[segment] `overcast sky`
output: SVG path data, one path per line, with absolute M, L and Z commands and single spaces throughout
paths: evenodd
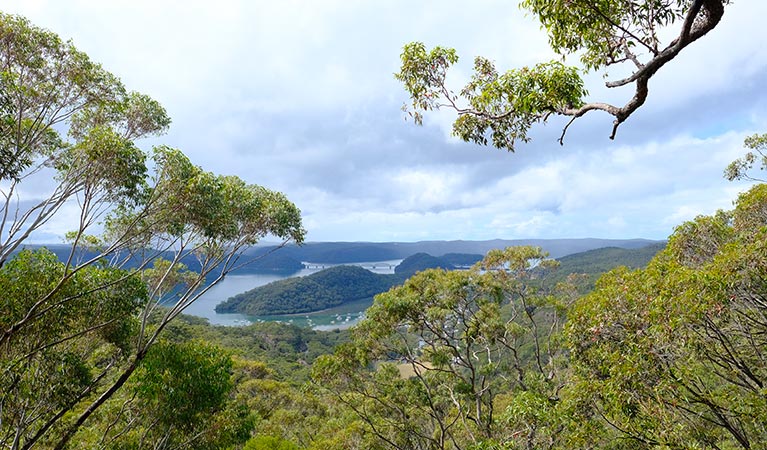
M 469 76 L 473 57 L 483 54 L 503 69 L 533 64 L 553 57 L 538 26 L 511 1 L 313 0 L 256 1 L 74 0 L 2 0 L 0 10 L 27 16 L 34 24 L 57 32 L 121 79 L 129 89 L 148 94 L 163 104 L 174 121 L 167 135 L 139 144 L 146 149 L 161 143 L 182 149 L 194 163 L 214 173 L 229 174 L 283 192 L 301 208 L 310 241 L 391 241 L 601 237 L 665 239 L 680 222 L 730 206 L 747 184 L 728 183 L 721 176 L 726 164 L 743 153 L 742 140 L 748 134 L 767 131 L 767 26 L 767 1 L 739 0 L 727 8 L 721 25 L 685 51 L 651 80 L 649 101 L 620 128 L 615 142 L 608 139 L 612 118 L 597 111 L 570 127 L 564 148 L 556 142 L 565 121 L 555 120 L 534 130 L 532 143 L 519 145 L 516 154 L 459 142 L 450 136 L 450 113 L 429 114 L 422 128 L 405 121 L 401 108 L 408 96 L 394 78 L 403 44 L 416 40 L 456 48 L 462 59 L 450 79 L 458 90 Z M 631 91 L 606 91 L 601 73 L 588 76 L 590 100 L 626 101 Z M 46 230 L 48 236 L 59 234 L 59 221 Z

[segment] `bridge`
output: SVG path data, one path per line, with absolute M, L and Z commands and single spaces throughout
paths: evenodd
M 356 266 L 369 270 L 393 270 L 397 265 L 397 264 L 385 262 L 363 263 L 330 264 L 318 263 L 302 262 L 302 263 L 306 269 L 314 269 L 319 270 L 337 266 L 341 265 L 345 265 Z

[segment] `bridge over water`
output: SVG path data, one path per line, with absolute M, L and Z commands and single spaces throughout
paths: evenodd
M 384 261 L 380 262 L 373 262 L 353 263 L 335 264 L 303 262 L 302 263 L 306 269 L 320 270 L 341 265 L 357 266 L 372 271 L 393 271 L 394 269 L 401 261 Z

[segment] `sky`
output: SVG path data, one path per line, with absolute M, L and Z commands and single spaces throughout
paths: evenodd
M 515 153 L 464 143 L 449 135 L 453 117 L 448 110 L 427 115 L 421 128 L 407 120 L 401 108 L 409 98 L 394 76 L 403 44 L 413 41 L 456 48 L 461 59 L 447 80 L 458 90 L 470 77 L 473 58 L 482 54 L 504 70 L 545 61 L 554 57 L 538 24 L 512 1 L 398 0 L 257 0 L 181 1 L 159 0 L 1 0 L 0 11 L 26 16 L 33 24 L 55 31 L 120 78 L 128 88 L 152 96 L 166 108 L 173 122 L 167 135 L 137 142 L 145 150 L 160 143 L 181 149 L 194 163 L 213 173 L 239 176 L 246 181 L 283 192 L 301 209 L 308 241 L 394 241 L 553 238 L 666 238 L 682 221 L 727 208 L 750 184 L 727 182 L 721 175 L 727 164 L 744 153 L 743 137 L 767 130 L 767 28 L 763 24 L 767 2 L 740 0 L 728 6 L 720 26 L 685 50 L 651 80 L 648 102 L 620 127 L 615 141 L 610 140 L 612 117 L 596 111 L 573 123 L 562 147 L 557 141 L 566 120 L 558 117 L 532 131 L 533 142 L 519 145 Z M 625 103 L 632 91 L 605 89 L 605 73 L 587 74 L 588 100 Z M 66 213 L 40 233 L 43 239 L 53 240 L 67 229 Z

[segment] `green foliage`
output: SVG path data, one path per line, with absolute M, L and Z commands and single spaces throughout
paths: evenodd
M 349 339 L 348 331 L 336 330 L 329 332 L 318 331 L 286 324 L 271 322 L 257 323 L 241 327 L 212 326 L 191 316 L 180 316 L 178 320 L 169 325 L 166 336 L 176 342 L 185 342 L 189 340 L 200 340 L 213 343 L 240 357 L 260 361 L 269 361 L 268 368 L 251 368 L 249 372 L 270 373 L 268 377 L 296 384 L 308 381 L 308 372 L 315 359 L 321 355 L 332 353 L 335 346 Z
M 219 449 L 242 444 L 249 438 L 257 419 L 237 396 L 236 383 L 247 377 L 240 363 L 235 364 L 226 351 L 216 346 L 198 341 L 190 340 L 178 343 L 162 341 L 153 346 L 124 389 L 104 405 L 95 416 L 91 425 L 82 429 L 75 438 L 79 448 L 151 449 Z
M 543 120 L 550 114 L 562 109 L 578 107 L 583 104 L 582 98 L 587 94 L 577 70 L 555 61 L 517 70 L 511 70 L 504 74 L 499 74 L 491 62 L 483 58 L 476 58 L 473 78 L 461 91 L 460 96 L 470 105 L 464 108 L 458 107 L 456 103 L 459 97 L 448 90 L 445 83 L 446 70 L 458 60 L 455 50 L 438 47 L 427 53 L 423 43 L 415 42 L 405 46 L 401 55 L 402 67 L 395 77 L 403 83 L 411 98 L 413 110 L 411 114 L 419 125 L 422 121 L 421 111 L 429 111 L 447 105 L 460 111 L 452 132 L 463 140 L 488 145 L 488 133 L 494 146 L 512 151 L 516 140 L 528 141 L 527 132 L 533 123 Z
M 127 104 L 134 95 L 128 94 L 117 78 L 107 72 L 68 42 L 64 42 L 54 33 L 34 27 L 25 18 L 4 14 L 0 18 L 0 38 L 5 57 L 0 64 L 0 81 L 3 91 L 0 126 L 0 148 L 3 163 L 0 169 L 0 180 L 17 180 L 23 177 L 27 169 L 33 167 L 38 157 L 55 159 L 69 147 L 53 126 L 74 116 L 69 132 L 78 141 L 96 127 L 94 121 L 83 121 L 78 118 L 95 115 L 100 110 L 114 110 L 113 114 L 100 120 L 97 125 L 109 127 L 122 123 L 132 123 L 130 117 L 119 113 L 119 105 Z M 131 116 L 143 124 L 130 136 L 121 135 L 127 140 L 148 134 L 156 134 L 164 130 L 170 122 L 162 108 L 148 100 L 144 106 L 153 108 L 153 115 L 146 115 L 140 106 L 136 104 Z
M 646 445 L 729 448 L 751 448 L 767 439 L 762 422 L 767 407 L 762 388 L 767 372 L 762 356 L 767 330 L 764 278 L 767 273 L 767 241 L 764 233 L 766 197 L 764 184 L 740 196 L 734 212 L 699 218 L 677 228 L 666 250 L 657 255 L 646 269 L 630 272 L 624 269 L 611 272 L 600 280 L 595 291 L 578 302 L 568 322 L 568 336 L 577 376 L 571 395 L 593 405 L 591 414 L 603 416 L 610 425 L 592 436 L 593 443 L 617 435 Z
M 634 249 L 625 249 L 614 247 L 607 247 L 569 255 L 559 258 L 559 272 L 568 273 L 600 274 L 618 266 L 625 266 L 631 268 L 641 268 L 647 265 L 654 256 L 665 248 L 666 244 L 652 244 L 647 246 Z
M 588 69 L 593 70 L 608 66 L 626 59 L 625 50 L 640 47 L 640 51 L 659 52 L 660 41 L 657 30 L 683 19 L 694 0 L 676 0 L 670 1 L 648 0 L 621 0 L 579 1 L 557 0 L 552 1 L 540 0 L 522 0 L 521 6 L 536 16 L 548 33 L 551 47 L 558 53 L 564 55 L 579 53 L 582 62 Z
M 255 185 L 248 185 L 238 178 L 230 176 L 217 176 L 194 165 L 179 150 L 161 146 L 154 149 L 155 174 L 139 208 L 119 208 L 107 218 L 107 237 L 113 239 L 129 237 L 133 240 L 132 245 L 149 245 L 166 247 L 169 241 L 185 238 L 188 247 L 198 246 L 200 252 L 211 252 L 208 258 L 221 259 L 216 253 L 222 251 L 229 253 L 232 247 L 238 250 L 242 247 L 254 244 L 268 234 L 301 243 L 305 232 L 300 223 L 300 211 L 280 193 Z
M 152 347 L 134 375 L 132 387 L 144 411 L 152 411 L 151 415 L 158 420 L 161 426 L 174 427 L 183 431 L 188 431 L 200 423 L 208 414 L 221 406 L 232 386 L 230 378 L 232 363 L 228 355 L 218 348 L 201 342 L 181 344 L 176 344 L 160 341 Z
M 359 418 L 333 398 L 307 384 L 309 369 L 319 355 L 331 353 L 337 344 L 348 339 L 348 331 L 321 332 L 277 323 L 264 323 L 243 327 L 229 327 L 211 326 L 205 322 L 188 316 L 182 316 L 169 326 L 167 337 L 181 344 L 203 340 L 224 348 L 234 355 L 232 380 L 233 388 L 223 409 L 208 419 L 210 423 L 193 432 L 199 433 L 210 448 L 226 448 L 226 444 L 239 445 L 251 438 L 252 443 L 280 445 L 290 442 L 301 448 L 320 450 L 331 448 L 378 448 L 370 445 Z
M 745 138 L 744 146 L 750 150 L 742 157 L 737 159 L 728 165 L 724 173 L 725 178 L 731 181 L 747 179 L 754 181 L 764 181 L 763 179 L 748 174 L 756 165 L 760 171 L 767 169 L 767 153 L 764 152 L 767 150 L 767 134 L 755 134 Z
M 677 228 L 667 245 L 644 270 L 616 269 L 601 278 L 594 291 L 570 307 L 576 287 L 552 282 L 556 263 L 538 248 L 524 247 L 493 251 L 469 271 L 425 270 L 379 296 L 349 340 L 347 332 L 324 333 L 273 323 L 237 328 L 212 327 L 193 319 L 173 320 L 210 284 L 239 267 L 246 248 L 268 234 L 302 243 L 301 212 L 280 193 L 197 168 L 178 149 L 155 147 L 151 174 L 135 139 L 163 132 L 171 123 L 161 105 L 145 95 L 127 92 L 117 79 L 53 33 L 31 26 L 25 19 L 0 13 L 0 177 L 4 199 L 0 268 L 0 445 L 11 448 L 267 448 L 271 449 L 384 448 L 477 449 L 552 448 L 760 448 L 767 439 L 764 427 L 767 331 L 767 185 L 758 185 L 739 197 L 735 210 L 698 218 Z M 399 78 L 410 92 L 416 122 L 421 123 L 421 111 L 447 106 L 460 112 L 453 131 L 463 139 L 510 149 L 549 114 L 581 115 L 590 108 L 610 111 L 619 123 L 633 111 L 583 104 L 585 90 L 578 71 L 557 61 L 500 74 L 488 60 L 477 57 L 474 76 L 460 94 L 467 107 L 446 86 L 447 69 L 458 61 L 455 50 L 406 45 Z M 685 45 L 717 25 L 725 1 L 524 1 L 522 6 L 537 16 L 550 34 L 552 47 L 562 54 L 580 52 L 587 70 L 637 60 L 636 48 L 643 48 L 653 56 L 631 76 L 644 83 Z M 383 292 L 402 279 L 375 275 L 362 269 L 340 267 L 273 288 L 272 294 L 297 299 L 290 312 Z M 75 198 L 80 208 L 78 228 L 67 235 L 71 248 L 60 258 L 46 249 L 18 251 L 26 239 Z M 30 209 L 16 195 L 37 173 L 50 173 L 59 185 Z M 729 178 L 750 178 L 745 172 L 763 163 L 765 136 L 755 135 L 745 142 L 752 151 L 728 169 Z M 669 48 L 659 48 L 658 29 L 682 20 L 689 25 Z M 606 257 L 580 269 L 593 272 L 613 263 L 614 253 L 602 252 Z M 420 255 L 407 263 L 420 270 L 436 262 Z M 99 221 L 105 221 L 105 234 L 88 234 Z M 315 384 L 304 384 L 310 369 Z M 356 252 L 384 251 L 365 247 Z
M 402 82 L 410 98 L 410 114 L 418 125 L 422 124 L 424 111 L 445 108 L 453 109 L 457 114 L 452 133 L 465 141 L 514 151 L 516 142 L 529 142 L 528 131 L 534 124 L 544 122 L 553 114 L 567 116 L 573 118 L 563 129 L 560 144 L 571 122 L 592 110 L 601 110 L 615 117 L 612 139 L 618 126 L 646 101 L 648 94 L 648 82 L 662 66 L 674 59 L 681 50 L 717 26 L 730 0 L 695 1 L 691 0 L 522 0 L 521 6 L 539 20 L 544 30 L 548 33 L 550 46 L 563 57 L 578 55 L 585 71 L 602 70 L 614 65 L 630 63 L 632 74 L 624 79 L 606 83 L 609 88 L 635 84 L 634 96 L 622 107 L 600 102 L 584 102 L 587 95 L 580 70 L 556 60 L 499 73 L 488 58 L 475 57 L 474 72 L 470 82 L 456 95 L 446 82 L 448 69 L 459 61 L 455 50 L 441 47 L 428 51 L 420 41 L 406 44 L 401 55 L 402 66 L 395 77 Z M 679 34 L 663 46 L 660 39 L 666 28 L 679 24 Z
M 115 396 L 148 355 L 163 329 L 208 287 L 239 266 L 243 252 L 267 234 L 288 241 L 302 242 L 305 234 L 298 209 L 281 194 L 233 177 L 213 175 L 194 165 L 178 150 L 162 146 L 155 148 L 152 171 L 147 170 L 147 155 L 136 146 L 135 139 L 163 133 L 171 122 L 162 106 L 147 96 L 127 91 L 117 78 L 53 33 L 33 26 L 24 18 L 0 13 L 0 215 L 0 287 L 3 293 L 0 326 L 0 445 L 26 449 L 38 444 L 63 450 L 93 413 Z M 69 247 L 60 260 L 50 251 L 19 251 L 29 237 L 58 215 L 64 205 L 76 206 L 77 228 L 66 235 Z M 54 186 L 31 202 L 21 194 L 38 176 L 54 180 Z M 184 264 L 193 258 L 195 273 Z
M 66 266 L 51 252 L 42 249 L 35 251 L 23 250 L 0 269 L 0 309 L 4 312 L 0 317 L 0 328 L 7 337 L 0 349 L 0 403 L 4 405 L 0 413 L 0 442 L 12 442 L 16 431 L 32 438 L 42 433 L 57 420 L 57 415 L 73 407 L 91 390 L 103 371 L 120 362 L 132 346 L 130 338 L 134 335 L 137 323 L 133 315 L 146 303 L 148 295 L 146 287 L 135 274 L 110 267 L 88 266 L 74 274 L 59 288 L 61 278 L 66 272 Z M 25 327 L 14 330 L 14 326 L 30 314 L 36 317 L 44 316 L 46 320 L 35 320 Z
M 257 436 L 248 441 L 243 448 L 243 450 L 300 450 L 300 447 L 289 441 L 277 437 L 267 436 Z
M 740 196 L 735 210 L 697 219 L 678 227 L 664 250 L 656 246 L 630 255 L 642 260 L 661 249 L 645 269 L 618 268 L 600 278 L 594 291 L 569 307 L 576 295 L 574 287 L 546 288 L 555 264 L 536 249 L 523 247 L 491 252 L 470 272 L 423 271 L 402 285 L 378 296 L 363 322 L 353 330 L 354 340 L 337 348 L 334 355 L 319 357 L 312 367 L 313 379 L 351 409 L 374 439 L 370 444 L 388 448 L 756 448 L 765 440 L 763 420 L 766 409 L 762 388 L 767 371 L 761 356 L 767 329 L 765 304 L 767 271 L 767 187 L 763 184 Z M 594 271 L 627 256 L 608 249 L 586 258 L 565 260 L 566 265 L 595 261 Z M 567 316 L 566 335 L 558 332 Z
M 334 355 L 319 358 L 311 369 L 314 380 L 332 391 L 364 421 L 380 445 L 389 448 L 481 448 L 495 441 L 513 441 L 524 429 L 537 428 L 551 419 L 548 413 L 512 420 L 500 427 L 496 408 L 499 394 L 522 392 L 539 399 L 550 399 L 561 388 L 564 359 L 557 335 L 569 298 L 553 295 L 553 291 L 533 286 L 530 282 L 541 277 L 555 265 L 539 248 L 519 247 L 491 252 L 471 271 L 426 270 L 410 278 L 404 285 L 377 296 L 365 319 L 353 331 L 354 341 L 338 348 Z M 521 408 L 521 404 L 531 397 L 513 396 L 514 401 L 505 405 L 508 411 Z M 529 439 L 543 442 L 543 434 L 534 433 Z
M 410 93 L 414 109 L 412 116 L 417 124 L 422 124 L 422 116 L 420 111 L 430 111 L 439 107 L 439 101 L 445 93 L 444 88 L 447 69 L 458 61 L 458 57 L 454 49 L 446 49 L 438 46 L 427 53 L 424 43 L 414 42 L 404 46 L 401 57 L 402 61 L 401 71 L 394 76 L 405 85 L 406 90 Z
M 516 141 L 529 142 L 528 131 L 534 123 L 544 120 L 552 113 L 570 108 L 579 108 L 583 103 L 582 98 L 587 95 L 577 69 L 554 61 L 499 74 L 491 61 L 478 57 L 475 61 L 474 74 L 471 80 L 461 91 L 461 95 L 467 102 L 473 114 L 460 114 L 453 126 L 453 134 L 465 141 L 485 145 L 490 142 L 495 147 L 512 151 Z
M 102 192 L 106 200 L 113 202 L 137 202 L 141 193 L 147 170 L 145 163 L 145 154 L 131 141 L 119 135 L 114 129 L 104 126 L 98 126 L 88 130 L 79 142 L 57 156 L 54 165 L 58 172 L 57 179 L 64 184 L 69 184 L 92 195 L 97 192 Z

